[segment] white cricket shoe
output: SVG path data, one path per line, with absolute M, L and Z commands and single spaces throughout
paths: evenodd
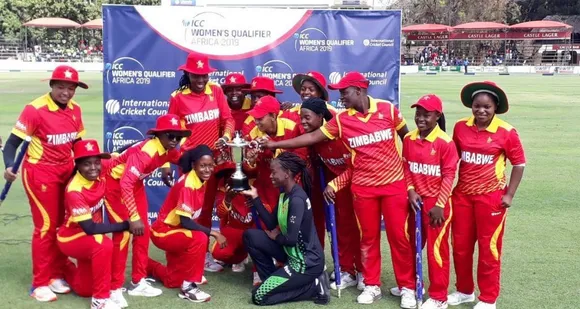
M 341 282 L 338 285 L 335 281 L 330 284 L 331 289 L 336 290 L 340 287 L 341 290 L 352 286 L 356 286 L 357 285 L 357 281 L 355 277 L 353 277 L 350 273 L 346 272 L 341 272 L 340 275 Z
M 123 295 L 123 288 L 120 288 L 116 290 L 112 290 L 110 293 L 110 300 L 117 304 L 120 308 L 127 308 L 128 306 L 128 304 L 126 300 Z
M 238 264 L 233 264 L 232 267 L 232 271 L 235 273 L 240 273 L 245 271 L 245 265 L 243 262 Z
M 92 298 L 91 307 L 91 309 L 119 309 L 122 308 L 110 299 L 100 299 Z
M 47 286 L 42 286 L 34 289 L 30 295 L 33 298 L 40 302 L 47 302 L 56 301 L 57 299 L 57 295 Z
M 49 287 L 52 292 L 59 294 L 67 294 L 71 292 L 70 286 L 69 285 L 65 280 L 61 279 L 52 279 L 51 281 L 50 279 Z
M 202 278 L 200 282 L 195 282 L 196 285 L 204 285 L 208 284 L 208 281 L 206 277 L 202 275 Z
M 360 272 L 356 274 L 357 282 L 357 289 L 361 291 L 363 291 L 365 288 L 364 278 L 361 272 Z
M 488 303 L 481 301 L 480 301 L 472 308 L 477 309 L 496 309 L 496 303 L 490 304 L 492 303 Z
M 206 255 L 204 267 L 204 270 L 208 272 L 220 272 L 224 270 L 223 266 L 216 262 L 213 258 L 211 254 L 212 253 L 207 252 Z
M 401 291 L 401 298 L 400 307 L 406 309 L 416 308 L 417 304 L 417 302 L 415 296 L 415 291 L 407 288 L 402 288 Z
M 364 290 L 363 291 L 357 298 L 357 302 L 360 304 L 372 304 L 373 302 L 382 298 L 382 294 L 379 286 L 365 286 Z
M 181 289 L 177 296 L 182 299 L 188 300 L 195 303 L 208 302 L 211 298 L 211 297 L 208 293 L 204 292 L 197 287 L 197 286 L 192 284 L 188 286 L 185 290 Z
M 431 298 L 428 299 L 428 300 L 423 303 L 421 308 L 424 309 L 446 309 L 448 308 L 448 304 L 446 303 L 448 302 L 435 300 Z
M 401 296 L 401 289 L 400 291 L 399 287 L 394 287 L 390 289 L 390 294 L 394 296 L 399 297 Z M 423 295 L 425 295 L 425 288 L 423 288 L 422 291 Z
M 149 281 L 153 281 L 154 280 L 142 278 L 137 284 L 131 282 L 132 288 L 128 290 L 129 291 L 127 293 L 131 296 L 156 297 L 162 295 L 162 290 L 157 288 L 153 287 Z
M 448 295 L 447 300 L 448 305 L 456 306 L 464 303 L 473 302 L 475 301 L 475 297 L 474 293 L 468 294 L 461 293 L 456 291 L 451 294 Z
M 262 284 L 262 281 L 259 276 L 258 272 L 253 272 L 253 285 L 254 287 L 259 286 Z

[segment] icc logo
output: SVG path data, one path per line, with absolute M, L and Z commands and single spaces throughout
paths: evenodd
M 255 71 L 256 69 L 256 73 L 261 74 L 273 73 L 278 72 L 293 72 L 293 68 L 287 63 L 285 61 L 279 60 L 270 60 L 260 66 L 260 65 L 256 66 Z
M 109 99 L 105 104 L 105 108 L 107 112 L 111 115 L 115 115 L 116 114 L 120 111 L 120 107 L 121 105 L 119 101 L 114 99 Z
M 340 73 L 338 72 L 333 72 L 329 74 L 329 80 L 331 84 L 335 84 L 339 82 L 342 77 Z
M 144 139 L 144 135 L 140 131 L 133 127 L 129 126 L 124 126 L 116 129 L 112 132 L 106 132 L 106 136 L 107 142 L 106 144 L 107 152 L 114 152 L 130 144 L 133 144 Z

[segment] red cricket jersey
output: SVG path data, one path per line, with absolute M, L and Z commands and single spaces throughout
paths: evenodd
M 235 127 L 235 123 L 225 96 L 222 89 L 218 85 L 211 83 L 207 83 L 204 93 L 198 94 L 193 92 L 189 89 L 174 92 L 171 96 L 169 106 L 168 113 L 179 116 L 183 127 L 192 130 L 192 135 L 185 140 L 181 145 L 182 151 L 186 151 L 199 145 L 204 144 L 213 149 L 216 141 L 222 136 L 227 135 L 231 140 L 233 131 Z
M 278 114 L 278 118 L 282 117 L 283 118 L 290 120 L 294 122 L 298 125 L 298 129 L 300 134 L 304 134 L 304 130 L 301 124 L 300 115 L 292 110 L 281 110 Z M 255 128 L 257 130 L 254 117 L 248 114 L 242 126 L 242 136 L 248 137 Z
M 237 110 L 231 109 L 231 113 L 233 118 L 235 122 L 235 130 L 240 132 L 243 128 L 244 124 L 245 121 L 248 116 L 247 112 L 251 110 L 252 108 L 251 98 L 245 98 L 243 103 L 241 109 Z
M 422 197 L 437 197 L 437 201 L 435 205 L 443 208 L 448 201 L 451 193 L 456 173 L 458 160 L 457 150 L 451 138 L 437 125 L 425 139 L 421 139 L 418 128 L 410 132 L 405 136 L 403 143 L 403 155 L 405 178 L 408 190 L 413 189 Z
M 180 155 L 179 151 L 175 149 L 168 151 L 164 148 L 158 138 L 150 138 L 136 144 L 125 150 L 124 152 L 114 159 L 113 167 L 109 177 L 120 182 L 121 192 L 121 199 L 126 206 L 133 221 L 139 219 L 137 208 L 133 193 L 136 187 L 144 186 L 143 181 L 150 174 L 158 168 L 168 162 L 176 164 Z
M 267 149 L 258 155 L 255 167 L 251 167 L 246 164 L 244 164 L 245 169 L 249 171 L 249 173 L 256 173 L 255 185 L 262 195 L 262 199 L 267 207 L 273 207 L 269 210 L 271 211 L 278 201 L 279 189 L 274 187 L 270 179 L 270 161 L 285 150 L 278 149 L 274 152 L 268 149 Z M 301 135 L 299 125 L 295 121 L 279 116 L 277 118 L 277 131 L 275 136 L 269 136 L 270 139 L 274 141 L 278 141 L 291 139 Z M 249 132 L 248 139 L 253 140 L 262 137 L 267 136 L 267 134 L 259 130 L 257 126 Z M 288 150 L 296 154 L 308 163 L 308 148 L 296 148 L 298 149 Z
M 203 204 L 206 187 L 197 175 L 193 169 L 189 173 L 182 175 L 170 190 L 159 212 L 158 219 L 153 223 L 152 228 L 155 232 L 159 233 L 178 228 L 182 228 L 180 222 L 180 215 L 195 220 L 200 216 Z M 183 231 L 191 233 L 188 229 Z
M 69 182 L 65 190 L 65 217 L 64 224 L 58 229 L 58 240 L 61 242 L 68 242 L 86 235 L 78 222 L 85 221 L 91 219 L 96 223 L 103 223 L 102 210 L 104 206 L 104 199 L 106 191 L 106 175 L 111 172 L 112 160 L 102 160 L 101 162 L 102 166 L 101 173 L 98 179 L 94 181 L 90 181 L 84 178 L 78 171 Z
M 29 145 L 25 158 L 26 161 L 32 164 L 61 165 L 69 165 L 73 159 L 72 153 L 73 141 L 76 139 L 84 136 L 85 131 L 81 115 L 81 108 L 77 103 L 71 100 L 63 110 L 52 100 L 49 92 L 26 105 L 14 127 L 11 133 L 24 140 L 28 135 L 32 139 Z
M 388 185 L 404 179 L 402 160 L 396 143 L 397 131 L 405 126 L 406 122 L 399 110 L 391 103 L 387 101 L 375 99 L 369 96 L 370 104 L 367 114 L 363 114 L 351 108 L 339 113 L 319 130 L 330 139 L 340 139 L 350 150 L 352 157 L 352 169 L 346 169 L 352 173 L 352 185 L 360 187 L 375 187 Z M 335 187 L 335 191 L 341 189 Z M 335 185 L 332 181 L 330 185 Z
M 524 150 L 517 132 L 513 126 L 495 116 L 491 123 L 485 130 L 479 131 L 472 116 L 458 121 L 454 128 L 453 138 L 460 156 L 459 175 L 456 190 L 465 194 L 483 194 L 496 191 L 504 188 L 506 184 L 505 170 L 506 166 L 506 157 L 513 166 L 523 166 L 526 162 Z
M 225 188 L 220 186 L 220 190 L 217 192 L 216 201 L 216 209 L 217 215 L 220 219 L 220 226 L 226 226 L 243 230 L 254 227 L 254 224 L 252 214 L 248 205 L 246 197 L 238 193 L 232 200 L 230 210 L 225 203 Z

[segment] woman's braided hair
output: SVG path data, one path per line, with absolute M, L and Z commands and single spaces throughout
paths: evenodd
M 278 160 L 282 168 L 289 171 L 293 177 L 300 174 L 303 188 L 309 198 L 311 195 L 312 185 L 311 180 L 307 166 L 305 161 L 298 156 L 294 153 L 290 152 L 283 152 L 274 160 Z
M 179 81 L 179 86 L 177 90 L 178 91 L 182 91 L 189 88 L 191 83 L 187 72 L 183 71 L 183 75 L 181 77 Z

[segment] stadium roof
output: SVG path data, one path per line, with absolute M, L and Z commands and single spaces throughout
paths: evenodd
M 452 29 L 451 28 L 451 27 L 446 25 L 438 24 L 417 24 L 415 25 L 411 25 L 407 26 L 402 29 L 403 32 L 446 32 Z
M 101 18 L 93 20 L 92 20 L 86 23 L 82 24 L 83 29 L 84 28 L 93 29 L 102 29 L 103 27 L 103 22 Z
M 78 28 L 82 25 L 71 20 L 63 18 L 54 18 L 46 17 L 44 18 L 40 18 L 34 19 L 25 23 L 24 22 L 24 26 L 29 27 L 34 27 L 55 28 Z
M 580 33 L 580 15 L 551 15 L 544 18 L 545 21 L 556 21 L 564 23 L 570 25 L 574 28 L 574 32 L 579 33 Z
M 510 26 L 504 24 L 493 22 L 469 22 L 471 23 L 466 23 L 462 24 L 452 27 L 454 31 L 455 30 L 497 30 L 506 29 Z
M 533 21 L 525 22 L 517 24 L 510 26 L 511 29 L 551 29 L 568 28 L 566 29 L 572 28 L 572 26 L 561 22 L 545 20 L 541 20 L 539 21 Z

